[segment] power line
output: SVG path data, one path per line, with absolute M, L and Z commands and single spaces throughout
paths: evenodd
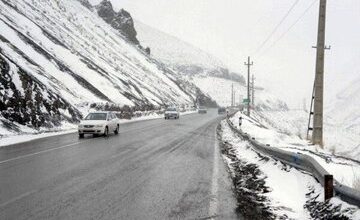
M 317 1 L 318 0 L 314 0 L 306 9 L 301 15 L 301 16 L 297 18 L 293 24 L 278 38 L 265 50 L 261 53 L 259 57 L 260 57 L 264 54 L 279 42 L 297 23 L 301 20 L 314 5 Z
M 285 15 L 273 30 L 268 36 L 256 50 L 254 54 L 258 53 L 271 38 L 282 24 L 290 14 L 291 12 L 295 7 L 299 1 L 300 0 L 296 0 L 292 5 Z

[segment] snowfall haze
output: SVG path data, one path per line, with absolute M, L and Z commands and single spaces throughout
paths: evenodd
M 325 50 L 325 104 L 318 94 L 324 88 L 316 86 L 314 111 L 309 106 L 314 84 L 316 49 L 319 3 L 325 0 L 113 0 L 0 0 L 0 219 L 264 219 L 360 219 L 360 63 L 360 0 L 328 0 L 326 44 L 331 50 Z M 311 128 L 324 133 L 321 142 L 309 142 L 318 135 Z M 251 55 L 251 72 L 255 78 L 249 83 L 247 75 Z M 101 115 L 101 118 L 89 118 L 88 115 Z M 321 78 L 318 70 L 316 83 Z
M 222 1 L 210 0 L 185 0 L 179 1 L 157 0 L 111 0 L 116 9 L 125 8 L 132 12 L 133 16 L 140 21 L 188 42 L 216 56 L 232 69 L 238 72 L 246 73 L 246 68 L 243 64 L 248 55 L 252 56 L 255 64 L 252 69 L 260 84 L 270 89 L 283 99 L 293 108 L 298 108 L 303 105 L 303 98 L 310 102 L 314 76 L 315 62 L 315 49 L 311 48 L 316 44 L 316 40 L 318 17 L 318 3 L 314 4 L 294 27 L 287 31 L 314 1 L 299 1 L 291 13 L 261 50 L 255 52 L 261 44 L 274 29 L 295 1 L 257 0 L 226 0 Z M 332 101 L 336 94 L 345 87 L 353 80 L 360 77 L 360 63 L 356 61 L 360 55 L 360 29 L 356 28 L 360 26 L 360 2 L 356 0 L 347 0 L 341 1 L 329 0 L 327 4 L 328 11 L 327 15 L 326 44 L 331 46 L 331 51 L 326 51 L 325 64 L 325 70 L 326 102 Z M 91 0 L 92 4 L 96 4 L 101 0 Z M 287 33 L 278 42 L 274 44 L 285 32 Z

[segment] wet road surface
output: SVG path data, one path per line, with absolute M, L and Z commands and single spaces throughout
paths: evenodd
M 236 219 L 235 211 L 235 201 L 231 189 L 231 183 L 220 154 L 215 134 L 217 126 L 221 119 L 214 110 L 204 114 L 192 114 L 182 117 L 178 120 L 166 120 L 162 119 L 122 124 L 120 128 L 120 134 L 103 137 L 79 139 L 76 133 L 40 139 L 30 142 L 0 148 L 0 219 Z

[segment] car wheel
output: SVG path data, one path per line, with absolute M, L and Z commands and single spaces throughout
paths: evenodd
M 84 138 L 84 134 L 83 133 L 79 133 L 79 138 Z
M 115 131 L 114 132 L 116 135 L 119 134 L 119 125 L 117 125 L 117 127 Z
M 109 133 L 108 127 L 106 127 L 104 132 L 104 136 L 107 137 Z

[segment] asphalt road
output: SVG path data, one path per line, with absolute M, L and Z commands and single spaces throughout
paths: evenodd
M 215 134 L 216 127 L 221 119 L 213 110 L 204 115 L 194 114 L 183 116 L 178 120 L 166 120 L 162 119 L 130 123 L 121 125 L 119 135 L 115 136 L 79 139 L 77 134 L 68 134 L 0 148 L 0 219 L 235 219 L 235 201 L 231 189 L 231 183 L 220 154 Z

